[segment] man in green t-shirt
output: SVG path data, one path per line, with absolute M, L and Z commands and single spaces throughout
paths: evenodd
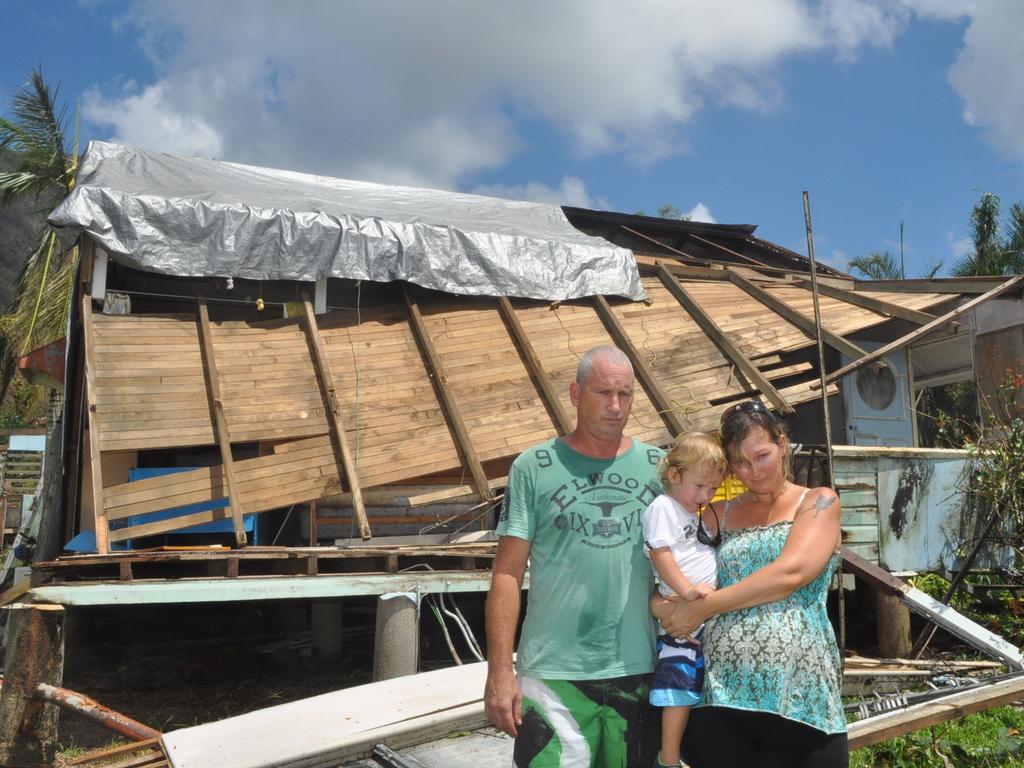
M 526 450 L 512 465 L 497 530 L 500 536 L 487 606 L 488 672 L 485 696 L 486 713 L 495 725 L 516 738 L 514 757 L 516 766 L 638 766 L 647 700 L 647 679 L 654 666 L 655 631 L 647 606 L 653 583 L 651 567 L 643 553 L 642 514 L 661 489 L 656 468 L 663 452 L 623 435 L 634 397 L 634 374 L 628 358 L 616 347 L 598 347 L 584 354 L 569 393 L 578 415 L 574 432 Z M 513 670 L 513 649 L 523 579 L 529 559 L 530 585 L 527 612 Z

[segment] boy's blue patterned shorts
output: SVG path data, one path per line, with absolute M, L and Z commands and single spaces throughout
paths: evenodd
M 701 702 L 704 679 L 704 660 L 701 646 L 684 640 L 680 641 L 666 634 L 661 634 L 657 640 L 658 661 L 652 677 L 649 699 L 651 705 L 660 707 L 693 706 Z M 694 638 L 699 641 L 703 633 L 703 626 Z

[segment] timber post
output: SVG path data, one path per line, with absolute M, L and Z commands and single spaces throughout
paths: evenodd
M 62 682 L 64 654 L 64 607 L 52 604 L 14 604 L 6 607 L 8 614 L 4 663 L 4 683 L 0 697 L 0 765 L 18 768 L 53 765 L 57 740 L 58 709 L 55 704 L 40 701 L 36 696 L 36 688 L 41 683 L 59 686 Z

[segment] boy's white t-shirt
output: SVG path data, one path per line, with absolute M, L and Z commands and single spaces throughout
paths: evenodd
M 697 540 L 696 533 L 699 520 L 697 515 L 687 510 L 673 498 L 663 492 L 645 509 L 643 529 L 646 555 L 652 549 L 670 547 L 674 558 L 680 569 L 692 584 L 707 583 L 717 588 L 717 572 L 714 547 L 703 544 Z M 671 596 L 675 592 L 659 578 L 659 592 L 664 596 Z

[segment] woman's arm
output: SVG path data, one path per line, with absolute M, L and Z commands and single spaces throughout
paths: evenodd
M 713 616 L 735 610 L 780 600 L 811 581 L 822 572 L 839 543 L 840 531 L 840 506 L 838 497 L 832 489 L 823 488 L 811 493 L 796 514 L 787 541 L 777 559 L 737 583 L 718 590 L 695 601 L 677 601 L 670 616 L 662 620 L 662 624 L 669 633 L 678 637 L 688 635 L 702 623 Z

